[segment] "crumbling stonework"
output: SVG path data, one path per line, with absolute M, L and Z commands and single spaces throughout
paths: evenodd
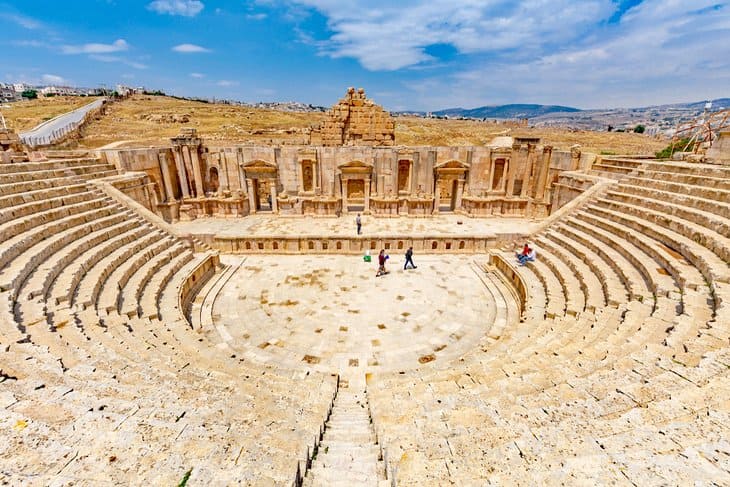
M 19 137 L 12 129 L 6 128 L 0 128 L 0 150 L 4 151 L 9 150 L 18 151 L 18 152 L 22 151 L 22 144 Z
M 391 146 L 395 144 L 395 122 L 388 112 L 367 97 L 363 88 L 356 89 L 349 87 L 346 96 L 333 106 L 327 114 L 327 118 L 320 127 L 314 128 L 311 133 L 310 144 L 328 146 L 354 145 L 377 146 Z

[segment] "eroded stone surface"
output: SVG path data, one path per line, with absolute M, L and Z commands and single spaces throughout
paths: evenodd
M 428 363 L 442 367 L 475 346 L 489 333 L 496 311 L 494 299 L 479 279 L 472 257 L 440 256 L 415 256 L 417 269 L 403 270 L 404 256 L 392 253 L 387 265 L 390 274 L 376 278 L 377 262 L 365 263 L 360 257 L 282 256 L 249 256 L 217 296 L 213 311 L 213 321 L 231 348 L 256 361 L 282 364 L 295 369 L 311 369 L 344 373 L 412 369 Z

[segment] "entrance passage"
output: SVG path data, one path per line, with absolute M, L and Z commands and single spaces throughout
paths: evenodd
M 347 182 L 347 211 L 364 211 L 364 198 L 365 194 L 364 179 L 349 179 Z
M 256 207 L 256 211 L 272 211 L 271 193 L 270 188 L 270 183 L 268 179 L 253 179 L 254 195 L 254 199 Z
M 452 178 L 439 178 L 437 185 L 437 190 L 439 191 L 440 201 L 439 212 L 453 212 L 456 206 L 457 180 Z

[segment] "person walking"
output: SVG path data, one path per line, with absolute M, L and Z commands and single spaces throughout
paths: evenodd
M 416 267 L 412 259 L 413 253 L 413 251 L 412 246 L 407 249 L 407 250 L 405 254 L 405 261 L 404 268 L 402 269 L 407 270 L 409 263 L 412 269 L 414 269 L 418 268 Z
M 359 213 L 358 213 L 355 220 L 356 221 L 357 233 L 359 236 L 361 233 L 361 225 L 362 227 L 361 217 Z
M 378 257 L 378 261 L 379 265 L 378 270 L 376 276 L 377 277 L 388 274 L 388 271 L 386 271 L 385 264 L 389 256 L 385 255 L 384 250 L 385 249 L 381 249 L 381 250 Z

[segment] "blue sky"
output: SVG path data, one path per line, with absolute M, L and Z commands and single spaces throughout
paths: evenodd
M 58 2 L 28 0 L 0 2 L 0 81 L 67 84 L 90 87 L 120 83 L 161 89 L 177 95 L 229 98 L 247 101 L 298 101 L 328 106 L 342 96 L 347 86 L 364 87 L 370 96 L 390 110 L 418 109 L 422 110 L 510 103 L 562 104 L 584 108 L 638 106 L 730 96 L 730 2 L 714 0 L 464 0 L 399 0 L 295 0 L 216 1 L 210 0 L 70 0 Z

